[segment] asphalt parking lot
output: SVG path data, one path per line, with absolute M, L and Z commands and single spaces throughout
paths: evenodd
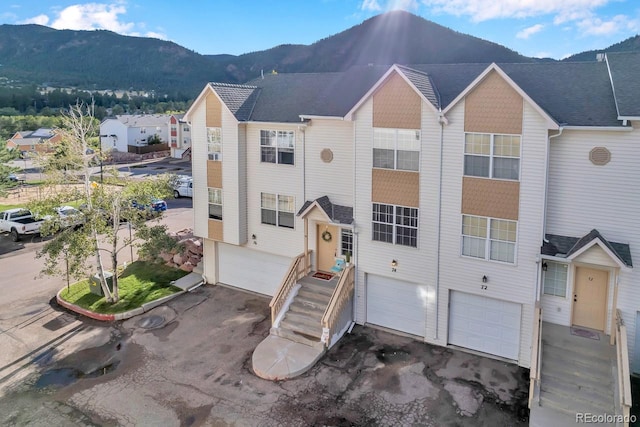
M 104 325 L 89 321 L 76 321 L 68 326 L 74 334 L 51 350 L 32 355 L 30 363 L 10 378 L 0 378 L 0 425 L 50 425 L 249 426 L 369 426 L 373 425 L 390 426 L 420 425 L 427 426 L 523 426 L 527 424 L 527 371 L 513 365 L 441 347 L 436 347 L 367 327 L 357 326 L 324 356 L 314 368 L 298 378 L 275 382 L 260 379 L 251 371 L 251 356 L 254 348 L 269 332 L 270 318 L 268 298 L 220 286 L 206 285 L 142 316 L 120 323 Z

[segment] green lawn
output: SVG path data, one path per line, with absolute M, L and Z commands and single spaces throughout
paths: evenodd
M 60 295 L 63 300 L 98 313 L 108 314 L 124 312 L 140 307 L 145 303 L 153 301 L 180 291 L 180 289 L 169 284 L 189 273 L 184 271 L 159 264 L 137 261 L 127 266 L 121 274 L 118 281 L 120 299 L 118 303 L 114 304 L 107 303 L 104 298 L 90 292 L 88 278 L 71 285 L 69 290 L 65 289 Z

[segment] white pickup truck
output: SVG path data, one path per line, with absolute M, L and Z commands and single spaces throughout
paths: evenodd
M 39 233 L 44 220 L 37 220 L 29 210 L 17 208 L 0 212 L 0 232 L 6 232 L 10 234 L 12 240 L 15 242 L 19 241 L 23 235 L 31 235 Z

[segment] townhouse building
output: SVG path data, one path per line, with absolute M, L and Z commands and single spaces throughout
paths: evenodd
M 41 153 L 49 152 L 55 149 L 55 145 L 61 142 L 62 138 L 60 134 L 49 128 L 41 128 L 34 131 L 20 131 L 15 133 L 11 138 L 7 140 L 7 149 L 18 150 L 23 155 L 33 155 Z
M 348 259 L 353 291 L 342 305 L 348 320 L 413 336 L 427 343 L 490 355 L 528 368 L 539 364 L 537 315 L 548 324 L 598 331 L 606 341 L 623 321 L 632 369 L 640 372 L 640 339 L 636 340 L 640 301 L 640 277 L 632 262 L 640 256 L 640 232 L 634 220 L 640 206 L 639 87 L 635 70 L 640 69 L 640 54 L 616 52 L 585 63 L 482 64 L 355 66 L 343 72 L 269 75 L 242 85 L 208 83 L 185 116 L 193 129 L 194 233 L 204 238 L 204 275 L 208 283 L 222 283 L 273 297 L 272 314 L 276 328 L 291 301 L 274 305 L 275 299 L 302 291 L 286 282 L 314 271 L 330 272 L 337 259 Z M 343 325 L 320 339 L 331 346 L 345 329 Z

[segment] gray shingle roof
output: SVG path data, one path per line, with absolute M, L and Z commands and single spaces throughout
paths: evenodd
M 160 114 L 142 114 L 140 115 L 117 115 L 116 119 L 128 127 L 159 127 L 166 126 L 169 121 L 170 115 Z
M 333 223 L 346 224 L 353 224 L 353 208 L 345 206 L 333 204 L 330 200 L 328 196 L 323 196 L 318 199 L 306 201 L 296 215 L 299 216 L 311 206 L 315 201 L 322 210 L 323 210 Z
M 437 108 L 441 107 L 439 95 L 432 82 L 428 74 L 417 70 L 402 66 L 399 66 L 403 73 L 416 88 L 420 91 L 423 96 Z
M 601 235 L 597 230 L 593 229 L 586 235 L 580 238 L 549 234 L 544 235 L 547 241 L 543 242 L 541 250 L 541 254 L 546 255 L 568 257 L 575 253 L 593 240 L 599 238 L 605 246 L 627 266 L 633 267 L 629 244 L 610 242 Z
M 619 53 L 608 53 L 606 54 L 611 74 L 619 114 L 622 116 L 640 117 L 640 53 L 636 52 L 621 52 Z
M 259 95 L 259 90 L 256 86 L 246 85 L 241 85 L 218 83 L 210 83 L 211 87 L 218 95 L 236 118 L 239 121 L 245 121 L 250 120 L 252 112 L 255 106 L 256 101 Z

